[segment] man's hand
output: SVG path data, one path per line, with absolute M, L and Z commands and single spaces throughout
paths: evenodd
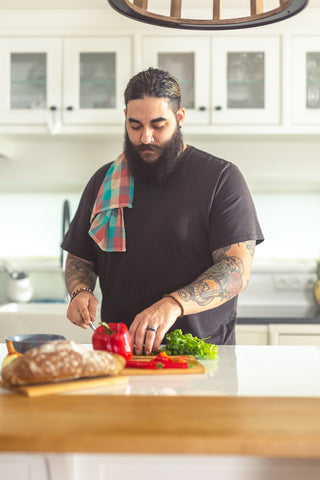
M 84 288 L 94 290 L 96 279 L 96 275 L 94 272 L 92 263 L 68 253 L 65 270 L 65 280 L 67 289 L 70 295 L 78 289 Z M 94 322 L 98 302 L 93 294 L 93 293 L 83 290 L 78 293 L 70 302 L 67 312 L 67 318 L 73 323 L 83 328 L 88 328 L 90 319 Z
M 82 328 L 87 329 L 89 325 L 91 319 L 94 323 L 98 302 L 93 294 L 85 291 L 81 291 L 70 303 L 67 312 L 67 318 L 74 324 Z
M 175 322 L 181 312 L 179 305 L 172 299 L 167 297 L 160 300 L 137 315 L 134 320 L 129 329 L 129 332 L 135 346 L 135 353 L 139 355 L 143 352 L 143 344 L 144 346 L 144 353 L 148 354 L 158 349 L 166 333 Z

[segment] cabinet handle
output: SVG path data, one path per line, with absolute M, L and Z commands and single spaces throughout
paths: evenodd
M 200 111 L 205 111 L 208 109 L 204 106 L 201 106 L 197 109 Z
M 217 111 L 221 111 L 222 110 L 222 106 L 220 106 L 218 105 L 213 108 Z
M 57 107 L 55 106 L 50 106 L 49 110 L 50 108 L 50 112 L 51 110 L 53 112 L 57 110 Z
M 67 106 L 66 109 L 68 111 L 73 111 L 74 109 L 74 107 L 72 106 Z

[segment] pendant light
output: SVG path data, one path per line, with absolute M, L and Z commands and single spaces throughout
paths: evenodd
M 250 11 L 250 15 L 242 17 L 226 18 L 222 18 L 223 0 L 212 0 L 212 13 L 208 19 L 186 18 L 181 18 L 183 0 L 171 0 L 170 11 L 168 15 L 158 14 L 148 9 L 148 0 L 108 0 L 109 4 L 119 13 L 132 19 L 145 23 L 160 26 L 179 29 L 204 30 L 219 30 L 236 29 L 262 26 L 284 20 L 298 13 L 307 6 L 308 0 L 277 0 L 279 5 L 271 10 L 265 11 L 264 9 L 263 0 L 248 0 L 248 6 Z M 194 0 L 195 9 L 198 1 Z

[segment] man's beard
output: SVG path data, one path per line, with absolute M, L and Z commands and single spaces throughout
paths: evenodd
M 133 176 L 151 184 L 159 184 L 170 176 L 175 169 L 178 162 L 178 157 L 183 149 L 183 141 L 181 132 L 178 125 L 170 140 L 166 142 L 163 146 L 159 146 L 151 144 L 147 147 L 160 154 L 160 155 L 156 160 L 148 162 L 146 161 L 140 156 L 139 151 L 142 151 L 145 145 L 134 146 L 130 140 L 127 131 L 125 132 L 124 145 L 124 152 L 126 156 L 130 170 Z

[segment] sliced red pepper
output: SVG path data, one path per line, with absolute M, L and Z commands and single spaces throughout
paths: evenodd
M 132 340 L 126 325 L 122 323 L 111 323 L 107 324 L 102 322 L 100 326 L 96 328 L 96 329 L 92 336 L 92 343 L 94 350 L 105 350 L 111 352 L 116 353 L 122 356 L 128 361 L 132 356 L 133 350 L 133 345 Z
M 167 355 L 168 358 L 162 356 L 160 353 L 158 356 L 149 360 L 143 360 L 145 359 L 137 360 L 127 360 L 126 367 L 131 368 L 151 369 L 155 369 L 164 368 L 162 369 L 170 368 L 174 368 L 178 369 L 189 368 L 189 362 L 184 358 L 174 360 Z

